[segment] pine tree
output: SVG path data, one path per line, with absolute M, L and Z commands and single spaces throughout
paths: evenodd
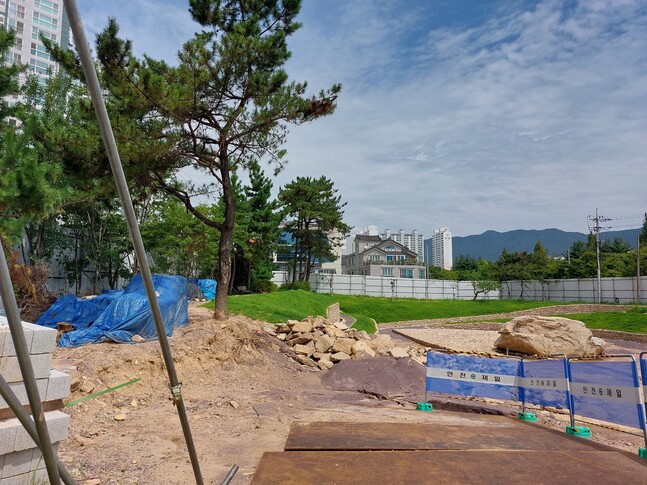
M 148 57 L 139 60 L 133 56 L 131 43 L 118 38 L 118 26 L 113 19 L 97 38 L 97 56 L 100 64 L 104 86 L 109 92 L 109 109 L 127 174 L 139 185 L 163 191 L 179 199 L 191 214 L 220 233 L 218 257 L 218 289 L 214 317 L 220 319 L 227 317 L 227 289 L 230 285 L 234 227 L 236 223 L 236 210 L 231 174 L 247 170 L 260 159 L 272 163 L 279 170 L 284 166 L 286 153 L 283 148 L 289 124 L 301 124 L 332 113 L 341 87 L 337 84 L 315 96 L 306 96 L 307 83 L 290 82 L 283 67 L 291 55 L 286 40 L 301 26 L 295 19 L 300 9 L 300 0 L 261 0 L 246 2 L 231 0 L 190 0 L 190 12 L 204 30 L 185 43 L 179 53 L 179 64 L 175 67 Z M 180 184 L 172 175 L 184 166 L 192 166 L 213 180 L 221 192 L 225 211 L 220 219 L 194 205 L 195 188 Z M 48 47 L 70 72 L 79 74 L 78 62 L 49 43 Z M 205 192 L 200 186 L 196 192 Z

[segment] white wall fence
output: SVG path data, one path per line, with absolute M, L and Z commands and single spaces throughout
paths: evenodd
M 474 298 L 474 291 L 472 283 L 464 281 L 460 282 L 448 280 L 425 280 L 405 278 L 390 278 L 356 275 L 323 274 L 319 273 L 311 275 L 310 282 L 312 291 L 319 293 L 329 293 L 362 296 L 368 296 L 392 298 L 437 299 L 451 299 L 470 300 Z M 492 291 L 485 295 L 480 294 L 478 299 L 499 299 L 499 291 Z
M 523 300 L 532 300 L 568 302 L 575 301 L 593 303 L 597 302 L 597 291 L 598 285 L 596 277 L 591 279 L 573 279 L 549 280 L 543 284 L 536 281 L 524 281 Z M 628 303 L 647 302 L 647 276 L 642 276 L 640 280 L 640 298 L 638 298 L 637 283 L 637 278 L 622 277 L 614 278 L 601 278 L 600 290 L 601 302 L 608 303 Z M 521 299 L 521 281 L 512 281 L 502 285 L 501 292 L 501 299 Z
M 319 293 L 329 293 L 350 295 L 395 298 L 434 299 L 447 299 L 470 300 L 474 298 L 474 289 L 472 283 L 467 281 L 458 282 L 450 280 L 425 280 L 401 278 L 389 278 L 355 275 L 323 274 L 319 273 L 311 275 L 310 282 L 312 291 Z M 550 280 L 542 284 L 536 281 L 524 281 L 523 300 L 596 303 L 597 299 L 597 279 L 576 279 Z M 647 303 L 647 275 L 640 278 L 640 299 L 638 299 L 636 278 L 601 278 L 601 301 L 605 303 L 619 303 L 623 304 L 640 302 Z M 478 299 L 521 299 L 521 281 L 511 281 L 503 284 L 500 291 L 492 291 L 486 294 L 479 294 Z

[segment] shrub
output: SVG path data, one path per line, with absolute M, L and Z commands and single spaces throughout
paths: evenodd
M 257 282 L 256 283 L 255 288 L 255 292 L 260 293 L 270 293 L 274 292 L 278 290 L 278 286 L 274 283 L 268 280 L 262 280 Z
M 311 286 L 309 282 L 310 281 L 296 281 L 296 282 L 284 284 L 280 288 L 281 291 L 290 290 L 300 290 L 311 291 Z

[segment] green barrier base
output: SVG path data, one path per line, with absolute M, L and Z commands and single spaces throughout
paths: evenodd
M 567 426 L 566 429 L 566 434 L 585 438 L 590 438 L 591 434 L 590 433 L 590 429 L 585 427 L 577 426 Z
M 433 411 L 433 408 L 432 403 L 424 402 L 418 402 L 416 408 L 416 410 L 429 412 Z
M 638 455 L 640 458 L 647 459 L 647 449 L 643 448 L 639 448 L 638 453 Z
M 525 412 L 519 412 L 518 415 L 518 419 L 525 421 L 537 421 L 538 419 L 536 414 L 535 413 Z

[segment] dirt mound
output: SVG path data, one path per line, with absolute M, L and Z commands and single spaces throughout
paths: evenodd
M 380 356 L 371 358 L 344 361 L 339 363 L 322 375 L 321 381 L 328 388 L 338 390 L 357 391 L 374 396 L 380 399 L 403 400 L 414 402 L 421 400 L 424 394 L 426 370 L 424 366 L 408 358 L 397 358 L 386 356 Z

